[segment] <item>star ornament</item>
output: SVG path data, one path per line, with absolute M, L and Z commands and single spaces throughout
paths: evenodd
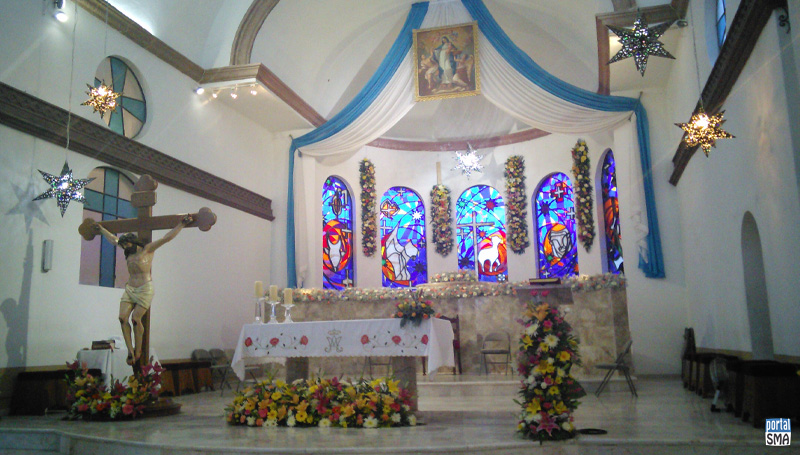
M 99 112 L 102 119 L 107 111 L 116 111 L 117 100 L 122 94 L 117 93 L 103 83 L 102 82 L 97 88 L 87 84 L 89 89 L 86 93 L 90 98 L 80 105 L 87 105 L 93 108 L 93 112 Z
M 724 111 L 716 115 L 708 116 L 701 107 L 697 114 L 692 115 L 690 123 L 676 123 L 677 126 L 684 130 L 685 134 L 684 139 L 688 147 L 701 146 L 706 156 L 708 156 L 711 147 L 715 147 L 715 143 L 717 139 L 733 138 L 736 137 L 720 128 L 725 120 L 723 119 Z
M 65 162 L 60 176 L 50 174 L 39 170 L 46 182 L 50 185 L 50 189 L 33 199 L 35 201 L 51 198 L 55 198 L 62 217 L 63 217 L 70 201 L 74 200 L 78 202 L 85 203 L 86 201 L 84 197 L 79 191 L 95 178 L 85 179 L 73 179 L 72 172 L 66 161 Z
M 648 58 L 650 55 L 674 59 L 675 57 L 665 50 L 662 43 L 657 39 L 676 21 L 670 21 L 650 28 L 641 16 L 635 20 L 633 30 L 615 26 L 607 25 L 607 27 L 619 37 L 619 41 L 623 47 L 609 60 L 609 64 L 625 59 L 629 57 L 633 57 L 638 71 L 643 77 L 645 72 Z
M 476 153 L 472 146 L 468 142 L 469 151 L 465 153 L 456 152 L 456 156 L 454 158 L 457 164 L 452 170 L 460 169 L 465 176 L 469 179 L 473 171 L 474 172 L 482 172 L 483 166 L 480 162 L 484 156 Z

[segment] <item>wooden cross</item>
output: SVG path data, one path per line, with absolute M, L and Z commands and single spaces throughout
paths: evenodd
M 92 219 L 85 219 L 77 230 L 85 240 L 90 241 L 98 234 L 94 228 L 94 224 L 99 224 L 113 234 L 132 232 L 137 232 L 137 237 L 146 244 L 152 242 L 152 230 L 172 229 L 180 223 L 186 214 L 158 216 L 152 216 L 152 207 L 157 203 L 156 190 L 158 183 L 150 175 L 142 175 L 134 186 L 134 191 L 131 196 L 131 205 L 137 209 L 137 218 L 112 220 L 97 222 Z M 144 330 L 141 349 L 142 355 L 134 365 L 134 372 L 139 372 L 141 367 L 149 362 L 150 311 L 147 311 L 142 318 L 142 323 Z M 184 227 L 196 227 L 203 231 L 207 231 L 216 223 L 216 216 L 208 207 L 203 207 L 197 213 L 191 214 L 194 220 Z

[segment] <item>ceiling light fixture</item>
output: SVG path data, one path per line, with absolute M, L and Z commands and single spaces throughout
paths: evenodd
M 212 98 L 216 99 L 218 96 L 218 91 L 214 91 L 212 94 Z
M 231 91 L 230 95 L 233 100 L 234 98 L 234 100 L 238 98 L 238 94 L 237 91 L 238 87 L 235 87 L 231 89 Z
M 53 3 L 54 11 L 53 15 L 56 20 L 63 23 L 67 21 L 70 18 L 64 9 L 64 0 L 54 0 Z
M 197 87 L 194 91 L 197 95 L 201 95 L 204 94 L 205 90 L 203 87 Z
M 257 93 L 256 86 L 257 85 L 253 85 L 251 88 L 250 93 L 251 95 L 256 96 L 258 92 Z

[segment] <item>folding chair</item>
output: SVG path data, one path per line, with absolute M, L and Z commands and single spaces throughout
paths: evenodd
M 628 384 L 630 390 L 633 396 L 638 397 L 637 393 L 630 374 L 630 367 L 624 362 L 626 355 L 630 354 L 632 344 L 632 340 L 628 340 L 623 348 L 623 352 L 619 355 L 614 363 L 596 364 L 595 368 L 608 371 L 594 395 L 598 397 L 609 382 L 614 372 L 617 371 L 621 372 L 624 376 Z
M 510 344 L 510 334 L 503 332 L 492 332 L 484 337 L 481 350 L 482 358 L 482 364 L 484 372 L 489 375 L 489 365 L 505 365 L 505 375 L 509 372 L 511 363 Z M 504 360 L 492 360 L 492 357 L 486 356 L 504 356 Z

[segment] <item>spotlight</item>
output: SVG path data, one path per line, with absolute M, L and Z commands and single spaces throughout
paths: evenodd
M 64 9 L 64 0 L 54 0 L 53 4 L 54 8 L 54 12 L 53 14 L 56 20 L 60 22 L 65 22 L 70 18 L 67 14 Z
M 215 90 L 212 94 L 212 98 L 216 99 L 218 96 L 218 92 L 216 91 Z
M 252 86 L 251 91 L 250 89 L 250 94 L 254 96 L 256 96 L 258 92 L 257 91 L 255 86 Z
M 193 91 L 198 95 L 202 95 L 205 91 L 206 90 L 202 87 L 198 87 Z
M 232 99 L 237 99 L 238 97 L 237 91 L 236 93 L 237 88 L 233 88 L 235 89 L 232 89 L 230 95 Z

